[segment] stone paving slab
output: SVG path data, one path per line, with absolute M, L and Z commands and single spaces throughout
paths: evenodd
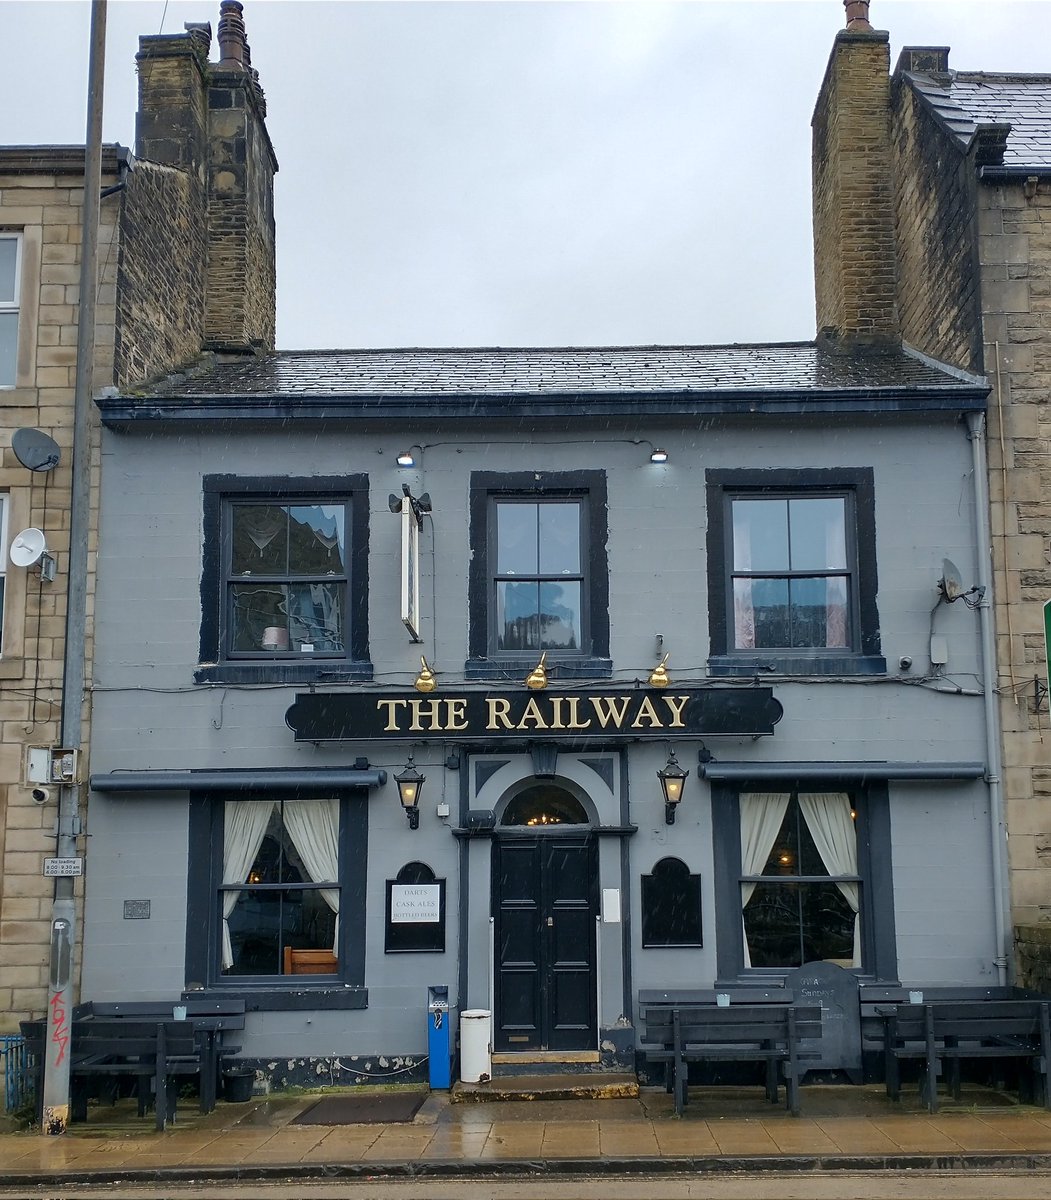
M 644 1090 L 638 1099 L 451 1104 L 447 1096 L 434 1092 L 410 1123 L 306 1127 L 289 1122 L 317 1099 L 317 1094 L 276 1095 L 242 1104 L 223 1104 L 207 1117 L 189 1113 L 163 1134 L 134 1115 L 134 1104 L 93 1112 L 87 1125 L 74 1125 L 61 1138 L 30 1131 L 0 1135 L 0 1183 L 107 1182 L 151 1178 L 263 1179 L 293 1166 L 303 1178 L 314 1172 L 332 1177 L 440 1175 L 549 1170 L 555 1172 L 687 1170 L 696 1173 L 777 1169 L 1051 1169 L 1051 1112 L 1013 1103 L 1000 1094 L 977 1088 L 932 1117 L 912 1098 L 895 1105 L 880 1088 L 804 1087 L 802 1117 L 793 1119 L 783 1107 L 767 1104 L 758 1088 L 693 1089 L 684 1118 L 676 1118 L 670 1096 L 660 1090 Z

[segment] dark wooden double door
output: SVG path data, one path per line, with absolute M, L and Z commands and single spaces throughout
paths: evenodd
M 495 977 L 494 1050 L 510 1051 L 594 1049 L 596 1045 L 596 946 L 597 864 L 596 841 L 590 834 L 554 834 L 495 838 L 493 845 L 493 908 L 495 928 Z

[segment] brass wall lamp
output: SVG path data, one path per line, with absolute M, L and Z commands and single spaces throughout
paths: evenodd
M 419 828 L 419 796 L 426 778 L 416 767 L 410 750 L 405 768 L 393 776 L 398 788 L 400 802 L 406 814 L 411 831 Z
M 685 781 L 690 773 L 688 769 L 684 769 L 678 764 L 674 750 L 670 750 L 668 760 L 665 767 L 656 772 L 661 785 L 665 803 L 665 818 L 666 824 L 671 825 L 675 823 L 675 816 L 677 807 L 682 799 Z

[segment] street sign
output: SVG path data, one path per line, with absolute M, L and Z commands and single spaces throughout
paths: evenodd
M 53 857 L 44 859 L 43 876 L 48 877 L 83 876 L 83 858 L 65 858 Z

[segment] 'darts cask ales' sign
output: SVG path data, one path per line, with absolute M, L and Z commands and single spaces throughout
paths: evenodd
M 425 740 L 430 737 L 468 741 L 557 739 L 561 741 L 602 741 L 685 738 L 727 734 L 757 736 L 771 733 L 783 710 L 769 687 L 731 688 L 622 689 L 603 689 L 575 692 L 477 691 L 421 697 L 413 692 L 323 693 L 298 694 L 285 719 L 298 741 Z

